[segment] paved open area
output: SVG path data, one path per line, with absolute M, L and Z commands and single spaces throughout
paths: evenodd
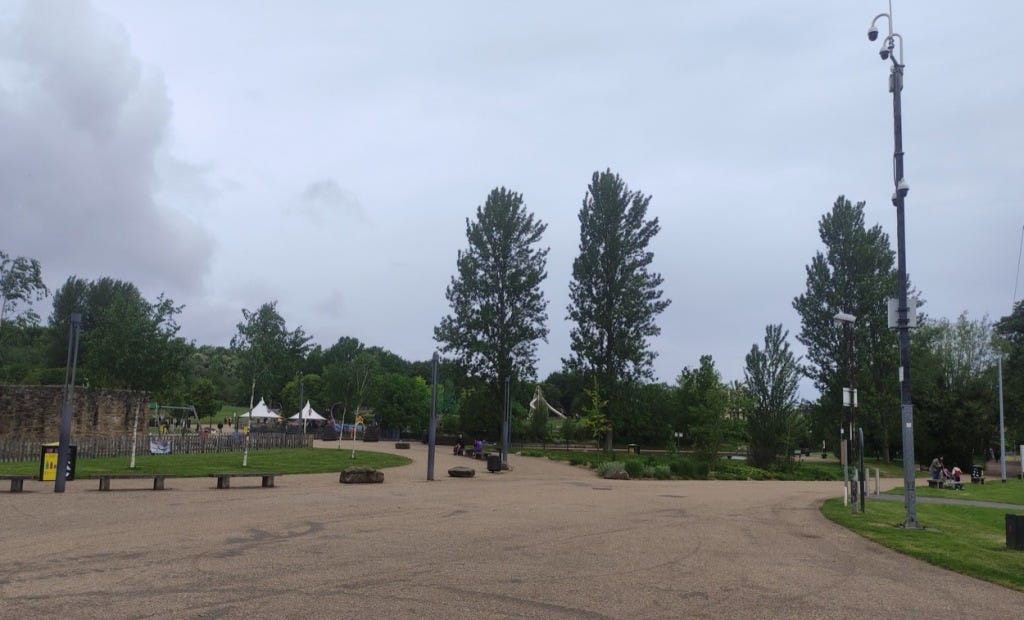
M 416 443 L 406 453 L 415 464 L 386 470 L 383 485 L 341 485 L 336 474 L 280 476 L 274 488 L 261 488 L 257 479 L 241 480 L 220 491 L 213 479 L 169 479 L 163 492 L 142 481 L 126 482 L 100 493 L 95 480 L 70 482 L 66 494 L 52 493 L 52 483 L 26 482 L 24 494 L 0 493 L 0 617 L 7 618 L 486 618 L 1011 618 L 1024 614 L 1024 594 L 948 572 L 886 550 L 826 521 L 817 511 L 821 500 L 841 494 L 840 483 L 664 481 L 608 481 L 585 469 L 540 459 L 511 456 L 512 471 L 489 475 L 484 462 L 451 455 L 447 447 L 438 447 L 434 482 L 426 480 L 427 447 Z M 472 464 L 478 473 L 469 479 L 448 478 L 447 467 Z M 394 452 L 390 443 L 357 447 Z M 260 468 L 257 453 L 250 455 L 252 469 Z M 340 450 L 340 472 L 348 450 Z

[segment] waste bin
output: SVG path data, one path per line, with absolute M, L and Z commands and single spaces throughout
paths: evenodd
M 1006 543 L 1008 549 L 1024 551 L 1024 515 L 1006 514 L 1005 517 Z
M 487 454 L 487 468 L 489 472 L 493 473 L 501 471 L 501 458 L 499 454 Z
M 39 480 L 43 481 L 55 481 L 59 457 L 59 442 L 41 444 Z M 69 445 L 68 461 L 65 480 L 69 481 L 74 479 L 76 465 L 77 445 Z

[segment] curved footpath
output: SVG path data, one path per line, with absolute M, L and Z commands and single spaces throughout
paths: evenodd
M 838 483 L 796 482 L 615 481 L 598 479 L 591 471 L 541 459 L 511 456 L 512 471 L 488 475 L 485 463 L 451 455 L 447 447 L 438 447 L 434 482 L 426 481 L 426 446 L 412 444 L 413 465 L 385 470 L 384 485 L 340 485 L 337 473 L 283 476 L 268 490 L 241 480 L 229 490 L 216 490 L 210 478 L 167 480 L 168 491 L 118 490 L 99 493 L 95 481 L 74 481 L 63 495 L 52 493 L 52 483 L 28 482 L 25 494 L 0 493 L 0 617 L 153 618 L 507 618 L 852 618 L 1019 617 L 1024 609 L 1024 594 L 952 573 L 895 553 L 832 524 L 819 514 L 818 504 L 842 491 Z M 468 480 L 447 477 L 447 467 L 472 464 L 478 473 Z M 357 445 L 361 449 L 395 452 L 392 443 Z M 251 468 L 259 470 L 258 453 L 251 453 Z

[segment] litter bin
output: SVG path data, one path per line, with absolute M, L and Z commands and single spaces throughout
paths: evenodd
M 39 479 L 42 481 L 55 481 L 59 457 L 59 442 L 41 444 L 41 449 Z M 66 476 L 65 480 L 69 481 L 74 479 L 76 465 L 77 445 L 70 445 L 69 450 Z
M 1008 549 L 1024 551 L 1024 515 L 1005 514 L 1006 545 Z
M 501 471 L 501 459 L 500 454 L 487 454 L 487 468 L 489 472 L 493 473 Z
M 638 444 L 627 444 L 627 454 L 638 455 L 640 454 L 640 449 Z

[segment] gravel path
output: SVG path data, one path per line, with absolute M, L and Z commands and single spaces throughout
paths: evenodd
M 817 510 L 820 502 L 841 492 L 839 483 L 785 482 L 607 481 L 584 469 L 541 459 L 511 456 L 512 471 L 488 475 L 484 462 L 454 456 L 439 446 L 434 481 L 426 481 L 426 447 L 416 443 L 406 452 L 415 464 L 386 470 L 384 485 L 340 485 L 337 473 L 280 477 L 275 488 L 263 489 L 253 479 L 236 481 L 230 490 L 215 490 L 213 479 L 172 479 L 163 493 L 144 489 L 146 482 L 114 482 L 112 493 L 98 493 L 96 481 L 72 481 L 64 495 L 53 494 L 52 483 L 27 482 L 25 494 L 0 493 L 0 617 L 5 618 L 438 618 L 852 618 L 1021 617 L 1024 594 L 948 572 L 886 550 L 826 521 Z M 448 466 L 473 465 L 478 473 L 468 480 L 447 477 Z M 358 447 L 395 452 L 391 443 Z M 348 451 L 340 450 L 339 471 Z M 257 452 L 250 467 L 259 468 Z

